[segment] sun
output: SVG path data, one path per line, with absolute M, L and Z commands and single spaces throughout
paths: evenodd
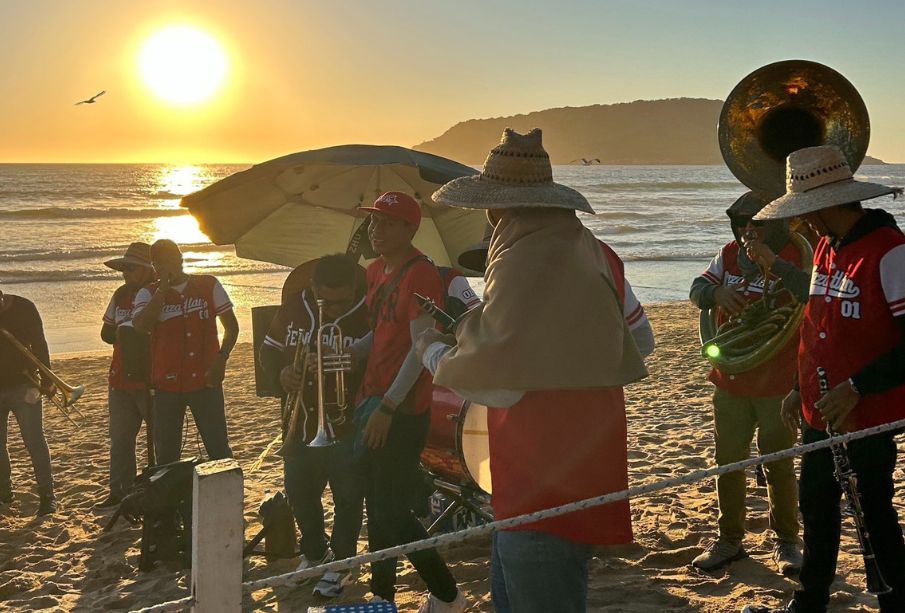
M 150 91 L 162 100 L 177 106 L 195 106 L 210 100 L 224 83 L 228 69 L 227 57 L 221 45 L 209 34 L 193 26 L 173 25 L 159 30 L 150 35 L 140 48 L 138 63 L 141 78 Z

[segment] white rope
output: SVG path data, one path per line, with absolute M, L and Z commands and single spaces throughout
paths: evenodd
M 194 605 L 194 598 L 190 596 L 181 599 L 162 603 L 153 606 L 132 611 L 132 613 L 165 613 L 181 611 Z
M 442 535 L 297 571 L 243 583 L 243 587 L 251 592 L 268 587 L 283 585 L 291 586 L 300 580 L 322 575 L 324 572 L 346 570 L 368 563 L 393 558 L 413 552 L 464 541 L 470 538 L 496 531 L 609 503 L 649 494 L 679 485 L 688 484 L 714 476 L 746 469 L 751 466 L 794 457 L 842 443 L 905 427 L 905 419 L 899 421 L 881 425 L 776 452 L 713 468 L 696 471 L 680 477 L 628 488 L 624 490 L 567 504 L 549 509 L 521 515 L 452 533 Z
M 252 592 L 268 587 L 293 586 L 301 580 L 321 575 L 325 572 L 347 570 L 364 564 L 396 557 L 418 551 L 465 541 L 471 538 L 496 531 L 630 498 L 642 496 L 680 485 L 688 484 L 719 475 L 746 469 L 752 466 L 794 457 L 829 447 L 837 443 L 844 443 L 905 427 L 905 419 L 850 433 L 717 467 L 696 471 L 683 476 L 628 488 L 624 490 L 494 522 L 456 532 L 430 538 L 301 570 L 243 583 L 243 588 Z M 160 613 L 181 610 L 193 604 L 193 597 L 185 598 L 138 610 L 132 613 Z

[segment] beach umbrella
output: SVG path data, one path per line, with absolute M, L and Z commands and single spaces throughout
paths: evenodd
M 459 209 L 433 203 L 430 195 L 443 184 L 458 177 L 476 174 L 474 169 L 445 158 L 396 146 L 344 145 L 292 154 L 262 163 L 228 177 L 183 198 L 181 204 L 198 220 L 200 228 L 216 245 L 234 244 L 237 256 L 289 266 L 295 266 L 326 254 L 346 251 L 369 256 L 363 216 L 356 210 L 363 204 L 369 205 L 383 193 L 394 190 L 408 193 L 421 203 L 423 218 L 413 243 L 439 266 L 456 266 L 459 254 L 482 238 L 486 222 L 484 211 Z

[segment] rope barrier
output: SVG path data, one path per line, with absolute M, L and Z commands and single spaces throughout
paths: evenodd
M 905 428 L 905 419 L 841 435 L 819 441 L 717 467 L 696 471 L 679 477 L 637 486 L 608 494 L 570 503 L 549 509 L 521 515 L 446 534 L 300 570 L 243 583 L 243 589 L 252 592 L 269 587 L 293 586 L 299 581 L 321 575 L 325 572 L 348 570 L 365 564 L 409 554 L 413 552 L 457 543 L 496 531 L 626 499 L 644 496 L 680 485 L 686 485 L 712 477 L 749 468 L 753 466 L 799 456 L 815 451 L 828 448 L 837 443 L 843 443 L 898 429 Z M 179 610 L 193 604 L 193 597 L 187 597 L 182 599 L 139 610 L 134 613 L 159 613 Z
M 426 539 L 301 570 L 243 583 L 245 589 L 252 592 L 267 587 L 290 585 L 294 582 L 321 575 L 325 572 L 347 570 L 364 564 L 400 556 L 413 552 L 455 543 L 496 531 L 609 503 L 649 494 L 679 485 L 688 484 L 715 476 L 744 469 L 756 465 L 793 457 L 829 447 L 834 444 L 846 442 L 905 427 L 905 419 L 898 421 L 846 434 L 722 466 L 693 472 L 680 477 L 628 488 L 624 490 L 559 506 L 554 508 L 521 515 L 452 533 Z
M 167 613 L 181 611 L 194 605 L 194 598 L 190 596 L 181 599 L 162 603 L 153 606 L 140 609 L 134 611 L 131 613 Z

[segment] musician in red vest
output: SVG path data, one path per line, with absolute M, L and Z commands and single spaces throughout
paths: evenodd
M 543 148 L 540 129 L 523 136 L 507 129 L 500 144 L 491 151 L 479 176 L 455 179 L 432 196 L 441 204 L 486 210 L 494 229 L 489 246 L 484 303 L 468 313 L 457 325 L 454 348 L 445 345 L 439 331 L 424 332 L 418 343 L 423 363 L 436 371 L 434 381 L 475 402 L 487 405 L 493 509 L 499 520 L 625 489 L 627 485 L 627 431 L 623 385 L 646 377 L 646 369 L 624 317 L 618 289 L 622 283 L 596 238 L 580 221 L 574 211 L 595 212 L 582 194 L 553 182 L 549 157 Z M 521 525 L 494 534 L 491 568 L 491 586 L 494 608 L 500 612 L 580 612 L 586 609 L 588 561 L 595 546 L 632 542 L 632 531 L 628 500 Z
M 122 273 L 123 283 L 114 293 L 103 316 L 102 340 L 114 347 L 108 378 L 108 395 L 110 448 L 109 495 L 94 507 L 100 510 L 115 507 L 131 489 L 136 475 L 136 439 L 143 420 L 148 420 L 150 399 L 147 389 L 147 381 L 133 378 L 127 372 L 124 347 L 119 333 L 132 326 L 132 309 L 135 297 L 139 290 L 154 280 L 154 272 L 150 258 L 150 246 L 142 242 L 131 243 L 123 256 L 109 260 L 104 265 Z
M 791 239 L 787 221 L 755 222 L 751 218 L 770 200 L 748 191 L 726 211 L 735 239 L 723 246 L 702 274 L 692 281 L 690 300 L 701 309 L 719 308 L 718 324 L 723 324 L 732 315 L 738 315 L 781 283 L 792 295 L 782 297 L 777 307 L 794 301 L 806 303 L 810 262 L 802 262 L 801 252 Z M 797 432 L 786 427 L 780 416 L 781 401 L 795 380 L 798 338 L 796 334 L 775 355 L 744 372 L 730 374 L 715 366 L 708 377 L 714 385 L 713 406 L 715 460 L 720 466 L 747 459 L 756 431 L 758 448 L 761 453 L 777 452 L 794 445 Z M 793 460 L 789 458 L 765 465 L 769 508 L 769 525 L 775 536 L 772 557 L 778 571 L 784 575 L 796 575 L 801 569 L 797 491 L 797 483 Z M 746 484 L 744 471 L 737 471 L 717 476 L 716 480 L 719 509 L 718 536 L 691 564 L 709 573 L 747 555 L 743 546 L 746 511 Z M 769 271 L 769 280 L 764 278 L 764 269 Z
M 782 405 L 783 419 L 796 428 L 803 413 L 802 440 L 804 444 L 827 439 L 827 426 L 840 433 L 905 420 L 905 236 L 887 211 L 863 208 L 860 202 L 902 190 L 854 180 L 847 159 L 836 146 L 821 146 L 798 150 L 787 157 L 787 193 L 764 208 L 754 219 L 782 219 L 798 216 L 822 237 L 814 251 L 814 269 L 802 326 L 798 357 L 798 387 L 787 396 Z M 892 431 L 848 442 L 846 453 L 855 475 L 863 516 L 856 518 L 865 528 L 875 555 L 875 567 L 891 590 L 877 598 L 881 613 L 905 612 L 905 543 L 894 503 L 897 445 Z M 839 551 L 841 525 L 840 490 L 831 449 L 822 449 L 802 457 L 800 480 L 800 507 L 804 524 L 804 559 L 800 577 L 801 587 L 786 607 L 747 606 L 748 613 L 824 613 L 827 609 Z M 830 391 L 823 396 L 817 368 L 824 371 Z
M 239 327 L 231 302 L 220 282 L 212 275 L 189 275 L 184 272 L 182 254 L 175 242 L 162 238 L 151 245 L 151 261 L 160 280 L 140 290 L 136 296 L 133 311 L 133 324 L 137 331 L 151 333 L 152 374 L 151 379 L 155 391 L 153 411 L 154 435 L 158 465 L 180 460 L 185 409 L 190 408 L 210 460 L 233 457 L 228 440 L 222 383 L 228 358 L 237 340 Z M 225 328 L 222 344 L 218 337 L 217 319 Z

